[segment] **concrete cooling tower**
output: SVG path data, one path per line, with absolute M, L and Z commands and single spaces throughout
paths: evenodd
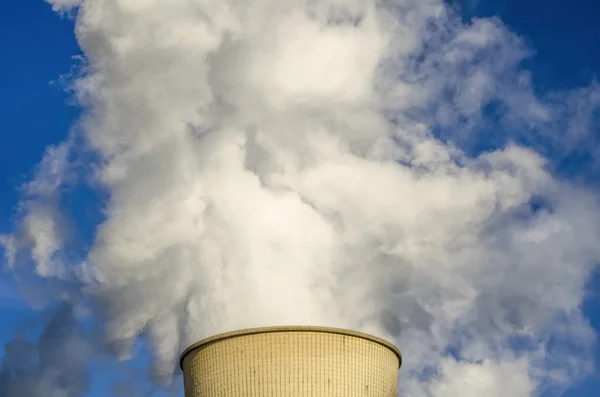
M 269 327 L 236 331 L 207 338 L 187 348 L 181 356 L 180 363 L 184 376 L 185 397 L 356 397 L 396 397 L 398 386 L 398 370 L 402 362 L 401 352 L 392 344 L 379 338 L 358 332 L 324 327 Z

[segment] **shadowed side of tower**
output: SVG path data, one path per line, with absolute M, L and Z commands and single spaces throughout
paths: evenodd
M 401 352 L 389 342 L 363 333 L 333 328 L 319 327 L 269 327 L 237 331 L 210 337 L 191 346 L 182 353 L 180 364 L 184 375 L 185 397 L 284 397 L 348 397 L 352 396 L 379 397 L 396 397 L 398 388 L 398 370 L 402 362 Z

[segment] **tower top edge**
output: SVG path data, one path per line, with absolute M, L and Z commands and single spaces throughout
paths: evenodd
M 183 361 L 186 356 L 194 350 L 210 344 L 233 338 L 250 335 L 272 333 L 298 332 L 317 333 L 325 333 L 349 336 L 367 340 L 381 345 L 392 351 L 398 359 L 400 368 L 402 364 L 402 355 L 399 349 L 392 343 L 384 339 L 365 333 L 357 331 L 339 328 L 320 326 L 272 326 L 270 327 L 262 327 L 242 329 L 210 336 L 195 343 L 186 348 L 182 353 L 179 361 L 181 370 L 183 367 Z

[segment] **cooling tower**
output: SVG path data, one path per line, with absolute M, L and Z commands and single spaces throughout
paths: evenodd
M 398 386 L 398 370 L 402 362 L 401 352 L 389 342 L 363 333 L 326 327 L 270 327 L 237 331 L 210 337 L 187 348 L 181 356 L 180 364 L 184 375 L 185 397 L 342 397 L 396 397 Z

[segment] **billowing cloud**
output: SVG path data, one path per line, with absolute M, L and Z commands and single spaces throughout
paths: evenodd
M 553 141 L 554 132 L 538 133 L 539 128 L 560 126 L 553 111 L 568 95 L 553 100 L 537 97 L 520 63 L 531 51 L 497 19 L 481 19 L 464 25 L 442 1 L 300 0 L 217 1 L 207 0 L 83 0 L 77 10 L 76 33 L 87 62 L 71 86 L 86 111 L 79 125 L 86 151 L 95 154 L 93 183 L 110 194 L 92 246 L 81 265 L 60 267 L 76 276 L 102 323 L 108 345 L 120 358 L 130 358 L 134 342 L 144 337 L 154 353 L 153 377 L 167 382 L 176 370 L 178 354 L 186 345 L 204 336 L 243 327 L 290 324 L 332 325 L 370 332 L 395 340 L 405 354 L 400 388 L 412 396 L 505 395 L 532 396 L 549 386 L 564 386 L 592 370 L 589 352 L 595 336 L 580 311 L 586 281 L 600 257 L 600 210 L 591 192 L 554 176 L 551 162 L 537 146 L 521 147 L 509 141 L 524 136 Z M 27 239 L 12 243 L 29 247 L 40 277 L 61 277 L 48 264 L 62 261 L 58 206 L 32 197 L 23 212 Z M 68 170 L 39 176 L 32 186 L 48 187 Z M 486 153 L 472 150 L 485 140 L 497 145 Z M 57 9 L 75 3 L 51 0 Z M 488 115 L 493 104 L 498 114 Z

